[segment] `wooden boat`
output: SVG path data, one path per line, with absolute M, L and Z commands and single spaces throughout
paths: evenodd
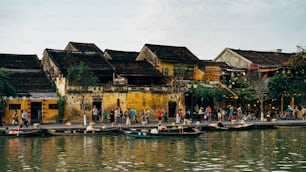
M 3 136 L 21 137 L 30 137 L 39 136 L 43 136 L 45 135 L 44 132 L 43 132 L 39 129 L 22 129 L 18 128 L 10 129 L 6 128 L 8 129 L 2 131 L 0 135 Z
M 254 124 L 250 123 L 236 124 L 232 124 L 224 125 L 221 123 L 217 123 L 219 124 L 209 124 L 207 128 L 209 132 L 210 131 L 242 131 L 254 129 L 256 128 Z
M 47 133 L 52 136 L 78 136 L 93 135 L 97 135 L 114 134 L 119 133 L 119 130 L 117 129 L 97 129 L 89 130 L 83 129 L 77 128 L 79 129 L 68 128 L 70 129 L 47 129 L 46 132 Z
M 165 138 L 190 138 L 197 137 L 201 134 L 199 130 L 195 128 L 174 128 L 176 129 L 170 128 L 161 128 L 163 129 L 157 128 L 152 128 L 150 129 L 129 129 L 123 130 L 123 133 L 128 136 L 130 136 L 136 138 L 150 138 L 154 139 Z

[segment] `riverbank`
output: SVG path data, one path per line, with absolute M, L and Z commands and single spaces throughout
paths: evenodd
M 51 124 L 38 124 L 30 125 L 29 127 L 25 128 L 20 128 L 17 126 L 7 125 L 1 126 L 0 130 L 4 131 L 7 130 L 12 130 L 17 129 L 22 131 L 22 130 L 26 131 L 27 130 L 41 130 L 43 129 L 48 130 L 52 129 L 53 130 L 76 129 L 86 129 L 86 127 L 91 126 L 96 129 L 113 130 L 119 130 L 123 128 L 150 128 L 159 126 L 157 121 L 147 124 L 138 123 L 128 126 L 124 124 L 111 125 L 110 123 L 105 124 L 103 123 L 91 123 L 86 126 L 80 123 L 72 123 L 68 125 L 66 124 L 61 123 Z M 251 123 L 254 125 L 254 129 L 270 129 L 274 128 L 288 126 L 286 127 L 299 126 L 306 126 L 306 120 L 276 120 L 272 122 L 251 121 L 247 121 L 244 123 Z M 205 122 L 201 122 L 185 124 L 184 126 L 195 127 L 199 128 L 200 130 L 204 131 L 208 128 L 210 124 L 215 124 L 218 122 L 216 121 L 211 122 L 213 123 L 209 123 Z M 173 127 L 178 126 L 184 124 L 176 124 L 173 122 L 167 122 L 161 124 L 168 127 Z M 230 125 L 233 123 L 230 121 L 226 121 L 222 122 L 224 125 Z M 239 124 L 239 121 L 234 123 Z

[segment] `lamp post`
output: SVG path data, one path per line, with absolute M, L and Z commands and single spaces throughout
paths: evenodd
M 197 89 L 197 84 L 195 83 L 190 83 L 192 84 L 188 84 L 188 88 L 190 89 L 191 101 L 191 106 L 190 110 L 191 120 L 193 123 L 194 119 L 194 104 L 193 100 L 194 102 L 193 98 L 195 95 L 195 89 Z

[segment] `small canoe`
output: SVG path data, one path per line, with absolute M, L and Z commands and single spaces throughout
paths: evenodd
M 197 137 L 201 134 L 199 130 L 195 128 L 191 128 L 173 129 L 163 129 L 154 128 L 150 129 L 128 129 L 123 131 L 125 135 L 136 138 L 146 138 L 150 139 L 169 138 L 192 138 Z

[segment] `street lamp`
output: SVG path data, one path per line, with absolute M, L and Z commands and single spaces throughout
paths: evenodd
M 195 83 L 192 83 L 188 84 L 189 91 L 191 96 L 191 106 L 190 110 L 191 120 L 193 123 L 194 119 L 194 104 L 193 100 L 194 102 L 193 98 L 195 95 L 195 89 L 197 89 L 197 84 Z

